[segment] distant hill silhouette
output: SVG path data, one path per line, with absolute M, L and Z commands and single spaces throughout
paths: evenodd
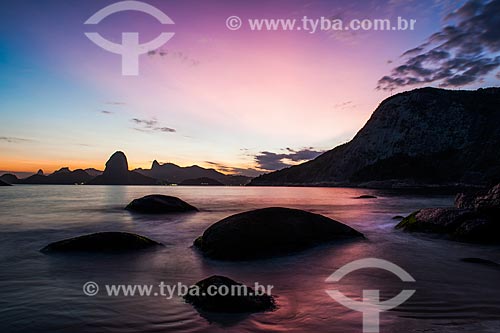
M 47 176 L 40 171 L 36 174 L 26 178 L 18 180 L 18 183 L 23 184 L 46 184 L 61 185 L 82 184 L 94 178 L 83 170 L 79 169 L 72 171 L 68 168 L 64 167 Z
M 102 175 L 103 171 L 95 169 L 96 168 L 88 168 L 83 170 L 91 176 L 94 177 L 101 175 Z
M 41 169 L 35 174 L 23 179 L 18 179 L 14 174 L 5 174 L 0 176 L 0 180 L 8 184 L 43 184 L 66 185 L 80 184 L 95 185 L 155 185 L 168 184 L 191 185 L 245 185 L 249 182 L 251 178 L 245 176 L 235 175 L 225 175 L 213 169 L 205 169 L 198 166 L 185 167 L 181 167 L 171 163 L 161 165 L 155 160 L 152 165 L 152 169 L 138 169 L 131 171 L 129 170 L 127 158 L 123 152 L 117 150 L 109 159 L 106 163 L 105 170 L 101 171 L 91 168 L 83 170 L 79 169 L 72 171 L 67 167 L 63 167 L 49 175 L 45 175 Z
M 6 174 L 2 174 L 4 175 L 0 176 L 0 180 L 8 184 L 14 184 L 18 183 L 19 180 L 17 176 L 13 174 L 8 173 Z
M 500 88 L 490 88 L 473 91 L 448 90 L 432 88 L 423 88 L 398 94 L 387 99 L 382 102 L 365 125 L 350 142 L 337 147 L 308 162 L 264 175 L 258 177 L 252 180 L 251 185 L 305 185 L 389 187 L 433 185 L 486 185 L 500 182 Z
M 13 186 L 9 183 L 5 182 L 2 180 L 0 180 L 0 186 Z
M 175 164 L 171 163 L 160 164 L 155 160 L 152 164 L 151 169 L 135 169 L 134 171 L 138 172 L 146 176 L 162 180 L 169 183 L 180 184 L 187 180 L 206 178 L 218 181 L 224 185 L 245 185 L 249 182 L 251 178 L 244 176 L 225 175 L 213 169 L 206 169 L 196 165 L 185 167 L 181 167 Z
M 129 171 L 127 158 L 123 152 L 117 150 L 106 163 L 105 171 L 100 175 L 87 182 L 88 185 L 154 185 L 159 184 L 157 180 L 153 178 L 145 176 L 135 171 Z

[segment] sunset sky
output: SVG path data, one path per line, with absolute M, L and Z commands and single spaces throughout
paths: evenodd
M 307 160 L 352 138 L 383 99 L 395 93 L 423 86 L 472 89 L 499 85 L 499 1 L 393 0 L 256 1 L 168 0 L 145 1 L 167 14 L 176 24 L 163 25 L 147 14 L 129 11 L 113 14 L 94 26 L 83 25 L 85 21 L 100 9 L 118 1 L 98 0 L 20 0 L 4 2 L 0 15 L 0 171 L 33 172 L 41 168 L 47 173 L 68 165 L 71 169 L 94 167 L 102 170 L 109 156 L 116 150 L 125 151 L 131 168 L 149 167 L 154 159 L 184 166 L 195 164 L 228 172 L 252 175 Z M 415 31 L 318 31 L 313 34 L 306 31 L 252 31 L 245 23 L 248 18 L 299 18 L 304 16 L 349 19 L 382 18 L 395 19 L 399 16 L 416 20 Z M 141 42 L 148 42 L 162 32 L 175 32 L 174 37 L 158 50 L 141 56 L 139 62 L 140 76 L 121 75 L 121 57 L 99 48 L 83 34 L 94 30 L 111 41 L 121 43 L 121 32 L 139 32 Z M 235 14 L 243 20 L 242 28 L 233 32 L 226 27 L 226 18 Z

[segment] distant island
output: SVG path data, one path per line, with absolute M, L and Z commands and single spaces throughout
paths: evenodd
M 348 186 L 380 188 L 450 186 L 487 186 L 500 182 L 500 88 L 489 88 L 472 91 L 423 88 L 398 94 L 388 98 L 381 103 L 364 126 L 351 141 L 325 153 L 313 160 L 294 166 L 254 178 L 249 185 L 255 186 Z
M 85 185 L 196 185 L 219 186 L 242 186 L 247 184 L 252 179 L 248 177 L 237 175 L 225 175 L 213 169 L 207 169 L 197 166 L 181 167 L 171 163 L 164 164 L 160 164 L 155 160 L 152 165 L 151 169 L 137 169 L 130 171 L 128 165 L 127 156 L 122 152 L 117 150 L 109 159 L 106 163 L 105 170 L 101 171 L 94 169 L 79 169 L 72 171 L 66 167 L 60 169 L 46 176 L 41 169 L 35 174 L 24 179 L 20 179 L 16 176 L 12 174 L 5 174 L 0 177 L 0 185 L 23 184 L 68 185 L 80 184 Z

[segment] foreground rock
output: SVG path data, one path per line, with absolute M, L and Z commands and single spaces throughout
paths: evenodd
M 104 253 L 111 252 L 124 252 L 145 249 L 163 245 L 146 237 L 131 233 L 121 232 L 101 232 L 99 233 L 89 234 L 52 243 L 41 249 L 41 252 L 46 253 L 89 252 L 100 252 Z
M 274 296 L 259 292 L 259 295 L 256 295 L 256 291 L 227 277 L 214 275 L 198 282 L 190 288 L 188 293 L 184 297 L 185 300 L 201 310 L 212 312 L 226 312 L 233 313 L 258 312 L 274 310 L 277 306 L 273 297 Z M 218 293 L 212 297 L 214 290 L 219 291 L 229 290 L 228 295 L 223 296 Z
M 163 195 L 154 194 L 156 195 L 150 195 L 137 199 L 133 200 L 130 204 L 127 205 L 126 209 L 132 211 L 143 213 L 155 214 L 170 213 L 181 212 L 198 211 L 197 208 L 176 197 Z
M 455 240 L 470 242 L 487 243 L 500 243 L 500 183 L 486 192 L 473 194 L 458 194 L 455 203 L 456 207 L 444 208 L 427 208 L 413 213 L 403 219 L 396 227 L 411 232 L 421 232 L 442 234 L 446 235 Z
M 230 216 L 210 226 L 193 244 L 210 258 L 229 260 L 239 260 L 287 254 L 326 242 L 337 240 L 357 238 L 364 238 L 362 234 L 346 225 L 321 215 L 295 209 L 274 207 L 250 211 Z

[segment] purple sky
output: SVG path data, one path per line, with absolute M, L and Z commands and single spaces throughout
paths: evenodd
M 102 169 L 105 161 L 115 150 L 124 150 L 132 167 L 149 167 L 153 160 L 217 168 L 222 171 L 255 174 L 302 162 L 349 140 L 366 121 L 379 103 L 391 94 L 423 86 L 470 89 L 499 85 L 499 1 L 446 1 L 442 0 L 412 1 L 201 1 L 145 1 L 168 15 L 176 24 L 163 25 L 149 15 L 130 11 L 112 14 L 96 26 L 83 25 L 85 21 L 100 9 L 117 1 L 54 1 L 20 0 L 5 4 L 0 15 L 0 111 L 2 115 L 0 126 L 0 170 L 17 171 L 36 171 L 39 167 L 49 172 L 63 166 L 78 168 L 94 167 Z M 415 31 L 252 31 L 247 24 L 249 19 L 300 19 L 305 16 L 311 18 L 350 19 L 416 19 Z M 139 32 L 141 44 L 154 39 L 162 32 L 176 33 L 164 46 L 139 57 L 139 76 L 122 76 L 120 56 L 106 51 L 91 42 L 83 33 L 94 31 L 113 42 L 120 43 L 122 32 Z M 226 27 L 226 18 L 233 15 L 239 16 L 244 24 L 234 32 Z

